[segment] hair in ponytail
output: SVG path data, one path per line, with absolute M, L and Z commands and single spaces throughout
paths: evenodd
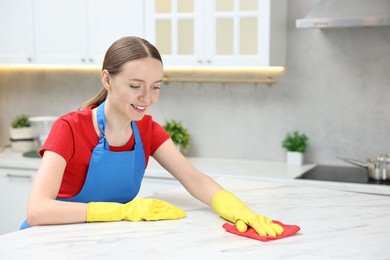
M 146 40 L 138 37 L 132 36 L 128 36 L 119 39 L 112 44 L 107 51 L 105 55 L 103 63 L 102 70 L 107 70 L 111 75 L 115 75 L 119 73 L 125 63 L 131 61 L 148 57 L 154 58 L 158 60 L 162 63 L 162 59 L 160 54 L 156 47 L 150 43 Z M 85 109 L 92 105 L 99 105 L 106 100 L 108 92 L 103 86 L 98 93 L 93 97 L 85 102 L 80 106 L 79 110 Z

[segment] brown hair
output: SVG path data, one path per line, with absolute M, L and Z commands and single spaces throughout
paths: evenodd
M 144 58 L 151 57 L 163 62 L 159 52 L 155 46 L 150 43 L 146 40 L 138 37 L 132 36 L 128 36 L 120 39 L 114 42 L 109 48 L 106 53 L 104 58 L 102 70 L 106 70 L 112 75 L 116 75 L 121 71 L 122 67 L 126 62 Z M 82 104 L 79 110 L 83 110 L 92 105 L 99 105 L 106 99 L 107 95 L 107 90 L 103 87 L 96 95 Z

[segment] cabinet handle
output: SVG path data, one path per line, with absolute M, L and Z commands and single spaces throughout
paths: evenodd
M 11 173 L 8 173 L 7 172 L 6 177 L 10 178 L 14 178 L 27 179 L 31 179 L 32 177 L 31 175 L 15 174 Z

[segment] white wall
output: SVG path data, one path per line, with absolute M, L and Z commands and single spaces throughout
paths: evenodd
M 227 157 L 284 161 L 285 152 L 280 145 L 287 131 L 299 130 L 305 132 L 309 137 L 308 162 L 327 164 L 339 164 L 338 156 L 350 157 L 363 160 L 370 156 L 375 156 L 381 153 L 390 153 L 390 118 L 388 114 L 390 110 L 390 27 L 384 28 L 332 29 L 327 30 L 309 29 L 295 29 L 295 20 L 304 16 L 318 0 L 289 0 L 288 5 L 287 65 L 286 71 L 276 84 L 270 87 L 262 84 L 222 84 L 170 83 L 164 86 L 159 103 L 152 111 L 153 115 L 158 122 L 163 123 L 165 119 L 175 118 L 182 121 L 192 134 L 192 146 L 187 155 L 211 157 Z M 0 72 L 0 132 L 0 144 L 7 142 L 8 135 L 7 128 L 11 116 L 20 111 L 31 111 L 32 115 L 62 114 L 69 110 L 76 109 L 81 102 L 94 94 L 99 88 L 98 74 L 90 72 L 27 72 L 22 75 L 18 73 Z

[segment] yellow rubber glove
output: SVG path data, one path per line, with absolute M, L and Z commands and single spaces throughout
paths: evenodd
M 110 202 L 92 202 L 88 204 L 87 214 L 87 218 L 86 222 L 111 221 L 129 220 L 130 221 L 143 221 L 180 219 L 185 217 L 186 213 L 181 209 L 171 204 L 161 200 L 146 198 L 136 198 L 125 204 Z
M 279 225 L 274 223 L 268 218 L 259 214 L 256 214 L 248 207 L 237 197 L 233 194 L 225 190 L 221 190 L 214 195 L 212 199 L 212 207 L 215 212 L 225 219 L 236 224 L 237 230 L 241 232 L 246 232 L 248 225 L 255 229 L 257 233 L 261 236 L 270 236 L 274 237 L 283 233 L 284 229 Z

